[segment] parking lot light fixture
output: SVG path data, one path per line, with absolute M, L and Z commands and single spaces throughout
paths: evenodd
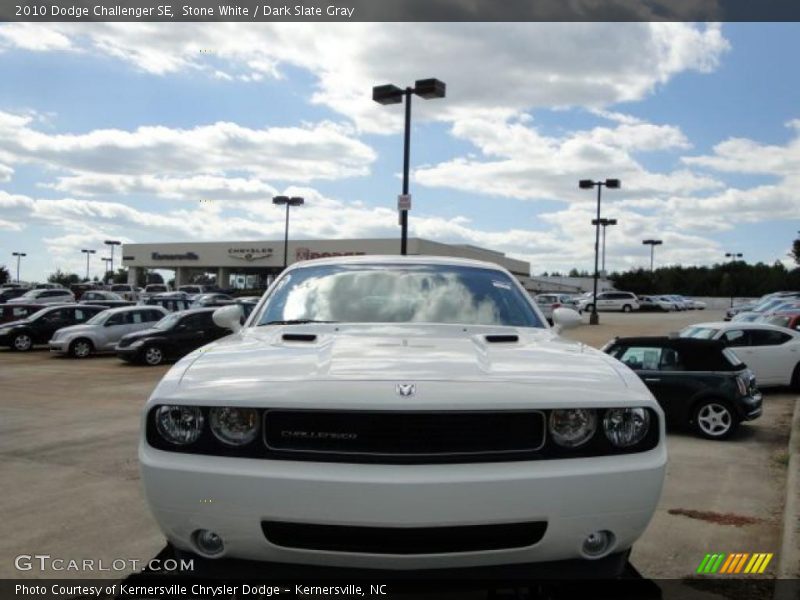
M 726 252 L 725 255 L 726 258 L 730 258 L 732 263 L 736 262 L 737 259 L 741 259 L 743 257 L 743 253 L 737 252 Z M 734 303 L 733 284 L 731 288 L 730 307 L 733 307 Z M 730 276 L 732 279 L 732 272 Z
M 620 179 L 607 179 L 604 181 L 596 181 L 589 179 L 583 179 L 579 181 L 579 189 L 588 189 L 597 188 L 596 217 L 592 222 L 595 226 L 595 258 L 594 263 L 592 307 L 589 320 L 589 325 L 595 325 L 599 324 L 596 302 L 598 281 L 600 233 L 601 219 L 601 188 L 605 186 L 610 189 L 619 189 L 621 185 Z
M 602 228 L 602 259 L 601 261 L 602 265 L 601 270 L 605 275 L 606 269 L 605 263 L 606 255 L 606 227 L 611 226 L 617 225 L 618 221 L 615 219 L 611 219 L 603 218 L 599 219 L 599 223 Z M 597 219 L 593 219 L 592 222 L 593 225 L 597 225 Z
M 654 267 L 654 246 L 663 244 L 662 240 L 651 239 L 647 239 L 642 241 L 643 245 L 649 245 L 650 247 L 651 258 L 650 263 L 650 270 L 652 274 Z
M 90 264 L 90 256 L 91 254 L 95 254 L 97 252 L 94 250 L 86 249 L 82 249 L 81 252 L 86 254 L 86 261 L 87 259 L 86 268 L 86 281 L 89 281 L 90 267 L 89 262 Z
M 410 145 L 411 97 L 415 94 L 424 99 L 431 99 L 444 98 L 446 94 L 446 83 L 434 78 L 416 80 L 414 87 L 408 87 L 404 89 L 392 84 L 381 85 L 373 87 L 373 100 L 382 105 L 398 104 L 405 100 L 405 110 L 403 168 L 403 177 L 402 196 L 407 197 L 409 193 Z M 400 208 L 401 239 L 401 255 L 407 255 L 408 219 L 408 208 Z
M 21 258 L 27 256 L 27 254 L 26 253 L 18 252 L 12 252 L 12 255 L 16 257 L 17 259 L 16 279 L 17 283 L 20 283 L 20 262 Z
M 121 242 L 117 240 L 105 240 L 103 244 L 110 246 L 111 250 L 110 261 L 111 261 L 109 270 L 113 273 L 114 267 L 113 263 L 114 255 L 114 247 L 121 245 Z
M 290 206 L 299 206 L 304 204 L 304 198 L 300 197 L 278 196 L 273 197 L 273 204 L 278 205 L 286 205 L 285 228 L 284 255 L 284 261 L 283 268 L 285 269 L 288 265 L 288 243 L 289 221 L 289 212 Z

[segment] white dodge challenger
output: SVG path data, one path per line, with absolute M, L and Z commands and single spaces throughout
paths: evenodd
M 238 305 L 218 309 L 214 320 L 236 333 L 187 355 L 166 374 L 145 405 L 139 456 L 148 505 L 167 538 L 178 552 L 209 559 L 230 558 L 305 565 L 403 570 L 516 566 L 528 573 L 609 576 L 620 574 L 633 543 L 642 535 L 659 501 L 667 459 L 662 410 L 639 378 L 627 367 L 600 351 L 559 337 L 557 330 L 579 319 L 575 312 L 558 308 L 552 330 L 526 292 L 510 273 L 494 264 L 450 258 L 361 256 L 299 262 L 281 274 L 242 327 Z

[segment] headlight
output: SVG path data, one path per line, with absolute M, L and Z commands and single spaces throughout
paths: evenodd
M 174 405 L 164 405 L 155 410 L 155 421 L 157 430 L 162 437 L 169 442 L 176 445 L 185 445 L 193 443 L 198 439 L 203 430 L 204 420 L 202 413 L 198 407 Z
M 644 408 L 616 408 L 606 411 L 603 423 L 606 437 L 615 446 L 619 448 L 630 447 L 642 441 L 649 430 L 650 420 L 649 412 Z
M 245 445 L 253 441 L 258 433 L 259 425 L 259 414 L 257 410 L 248 408 L 224 407 L 220 408 L 212 408 L 210 412 L 210 423 L 212 432 L 216 438 L 226 445 L 239 446 Z
M 8 335 L 11 331 L 11 329 L 9 328 L 2 328 L 4 329 L 0 329 L 0 335 Z
M 554 442 L 560 446 L 568 448 L 576 448 L 588 442 L 595 433 L 597 426 L 597 416 L 595 411 L 588 409 L 560 409 L 551 411 L 549 421 L 549 430 Z

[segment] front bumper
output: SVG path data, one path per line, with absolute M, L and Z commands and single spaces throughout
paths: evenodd
M 134 346 L 122 347 L 116 346 L 114 351 L 119 358 L 129 362 L 136 362 L 140 360 L 140 356 L 141 346 Z
M 609 457 L 454 465 L 392 465 L 302 462 L 180 454 L 156 450 L 142 442 L 139 451 L 142 479 L 150 509 L 169 541 L 179 550 L 198 553 L 191 534 L 199 529 L 209 529 L 222 537 L 226 548 L 219 558 L 321 566 L 400 570 L 439 569 L 586 560 L 581 545 L 590 532 L 610 530 L 616 539 L 608 553 L 626 552 L 646 528 L 659 500 L 666 466 L 666 450 L 663 443 L 649 452 Z M 335 551 L 279 546 L 269 542 L 261 528 L 264 521 L 306 524 L 385 528 L 452 527 L 546 521 L 547 528 L 541 540 L 527 547 L 432 554 L 395 554 Z
M 66 340 L 49 340 L 48 344 L 50 352 L 57 353 L 67 353 L 69 344 Z

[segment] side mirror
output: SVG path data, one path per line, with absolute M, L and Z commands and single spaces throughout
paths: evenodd
M 582 317 L 574 310 L 569 308 L 562 307 L 554 309 L 552 318 L 554 326 L 553 329 L 559 334 L 562 330 L 574 328 L 582 323 Z
M 241 319 L 243 316 L 243 312 L 241 306 L 237 304 L 230 305 L 221 307 L 214 311 L 212 318 L 215 324 L 219 327 L 224 329 L 228 329 L 236 333 L 242 328 L 241 323 Z

